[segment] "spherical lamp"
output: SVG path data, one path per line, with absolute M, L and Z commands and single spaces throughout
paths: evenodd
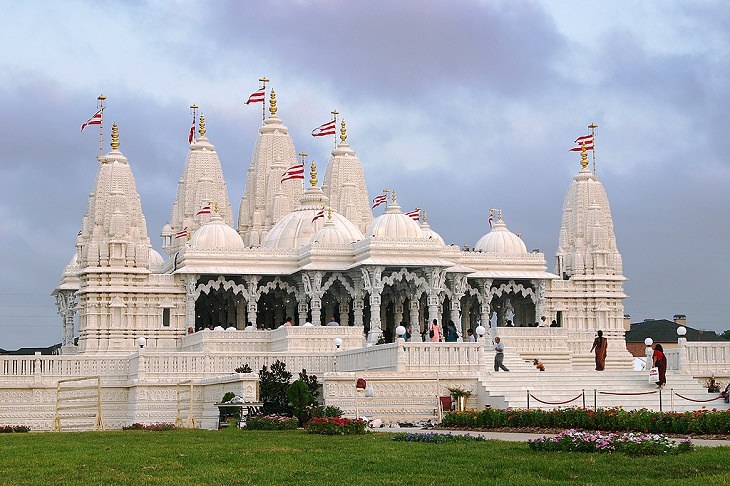
M 483 337 L 486 331 L 485 327 L 481 325 L 480 325 L 476 327 L 475 331 L 479 337 Z
M 406 332 L 405 326 L 400 325 L 398 326 L 397 326 L 395 331 L 398 337 L 401 339 Z
M 676 331 L 678 336 L 680 337 L 684 337 L 686 335 L 687 331 L 686 327 L 682 326 L 679 326 Z
M 651 346 L 653 343 L 653 339 L 649 337 L 647 337 L 644 341 L 645 345 L 647 346 Z
M 144 348 L 144 347 L 146 344 L 146 338 L 144 337 L 140 337 L 138 338 L 137 339 L 137 343 L 140 348 Z
M 338 337 L 337 337 L 333 339 L 333 341 L 337 349 L 338 349 L 342 346 L 343 342 L 342 338 Z

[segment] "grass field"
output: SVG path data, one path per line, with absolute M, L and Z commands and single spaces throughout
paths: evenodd
M 228 429 L 223 431 L 177 430 L 162 432 L 138 431 L 116 431 L 112 432 L 0 434 L 0 485 L 230 485 L 241 484 L 266 485 L 289 484 L 332 485 L 431 485 L 512 484 L 516 485 L 581 484 L 631 485 L 642 484 L 688 484 L 705 486 L 730 484 L 730 448 L 701 448 L 689 453 L 663 457 L 630 457 L 614 454 L 558 453 L 535 453 L 524 443 L 496 441 L 436 444 L 393 442 L 390 434 L 372 433 L 362 436 L 330 436 L 308 435 L 302 430 L 281 432 Z

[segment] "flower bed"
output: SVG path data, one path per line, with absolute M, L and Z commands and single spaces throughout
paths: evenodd
M 344 435 L 365 434 L 366 421 L 359 419 L 352 419 L 336 417 L 314 417 L 306 424 L 305 429 L 309 433 L 328 435 Z
M 689 434 L 708 435 L 718 435 L 730 434 L 730 411 L 706 410 L 680 413 L 676 412 L 656 412 L 645 409 L 627 411 L 619 408 L 609 408 L 596 410 L 579 408 L 568 408 L 555 410 L 523 409 L 486 409 L 481 411 L 451 412 L 444 415 L 441 426 L 484 429 L 507 428 L 546 428 L 569 429 L 573 428 L 589 430 L 646 432 L 685 435 Z
M 485 441 L 486 439 L 480 436 L 472 436 L 467 434 L 463 435 L 456 434 L 430 433 L 398 433 L 393 436 L 392 440 L 399 442 L 419 442 L 441 444 L 441 443 Z
M 536 451 L 594 452 L 603 453 L 619 452 L 633 456 L 675 454 L 692 451 L 693 447 L 689 439 L 682 440 L 678 443 L 661 434 L 625 433 L 621 434 L 592 432 L 582 432 L 574 430 L 566 430 L 554 437 L 545 437 L 528 441 L 529 448 Z
M 245 429 L 252 430 L 293 430 L 298 428 L 298 421 L 296 417 L 289 417 L 277 415 L 272 415 L 260 416 L 254 415 L 247 418 Z
M 123 427 L 123 430 L 136 430 L 159 431 L 164 431 L 176 429 L 176 425 L 173 423 L 158 423 L 146 424 L 138 423 L 134 423 L 130 426 Z

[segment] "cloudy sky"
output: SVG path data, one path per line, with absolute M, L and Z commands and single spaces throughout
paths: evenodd
M 205 115 L 209 138 L 220 154 L 232 204 L 237 211 L 261 118 L 261 105 L 243 105 L 265 75 L 277 93 L 279 116 L 289 128 L 298 151 L 306 150 L 324 172 L 332 141 L 309 135 L 336 108 L 348 124 L 348 141 L 363 162 L 371 198 L 384 187 L 394 188 L 403 209 L 426 208 L 431 226 L 449 243 L 473 245 L 487 230 L 488 207 L 501 208 L 510 230 L 521 234 L 529 249 L 541 249 L 553 272 L 564 195 L 578 169 L 579 156 L 567 150 L 592 121 L 597 123 L 597 171 L 609 194 L 617 239 L 627 277 L 625 310 L 634 321 L 686 314 L 690 326 L 721 331 L 730 328 L 730 300 L 727 296 L 730 168 L 726 132 L 730 125 L 730 3 L 702 1 L 421 0 L 356 2 L 317 0 L 255 2 L 225 1 L 0 1 L 5 22 L 0 33 L 0 104 L 4 129 L 0 132 L 0 246 L 3 262 L 0 280 L 0 348 L 50 345 L 61 341 L 61 323 L 51 294 L 71 256 L 97 170 L 98 130 L 79 131 L 79 125 L 95 112 L 97 95 L 107 95 L 106 139 L 112 120 L 120 125 L 121 149 L 132 165 L 153 245 L 160 251 L 160 231 L 168 219 L 188 149 L 189 105 L 196 103 Z

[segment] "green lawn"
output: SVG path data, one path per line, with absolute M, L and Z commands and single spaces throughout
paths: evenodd
M 612 454 L 538 453 L 530 451 L 525 443 L 495 441 L 437 444 L 392 442 L 389 434 L 373 433 L 362 436 L 327 436 L 309 435 L 302 431 L 246 431 L 230 429 L 222 431 L 178 430 L 165 432 L 121 431 L 94 433 L 42 433 L 0 434 L 0 485 L 165 485 L 306 484 L 327 485 L 348 484 L 354 486 L 373 484 L 436 485 L 499 484 L 532 485 L 578 483 L 622 485 L 671 483 L 708 486 L 730 484 L 730 448 L 701 448 L 689 453 L 664 457 L 630 457 Z

